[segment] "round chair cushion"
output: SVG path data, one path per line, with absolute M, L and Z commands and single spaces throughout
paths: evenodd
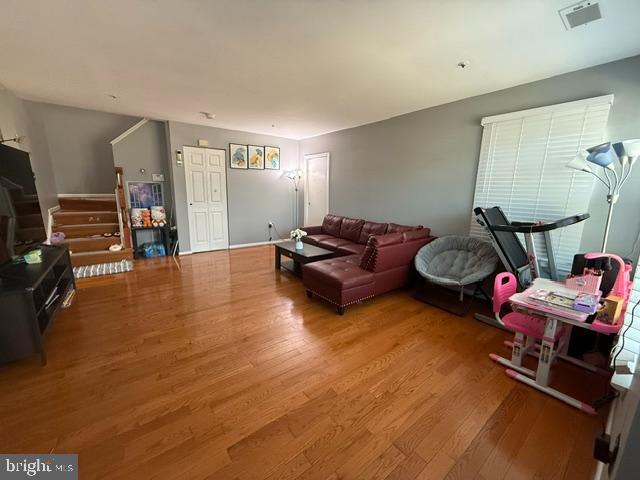
M 481 281 L 493 273 L 499 259 L 493 247 L 490 243 L 472 237 L 451 235 L 438 238 L 420 249 L 415 258 L 415 267 L 419 274 L 429 281 L 438 285 L 460 287 Z

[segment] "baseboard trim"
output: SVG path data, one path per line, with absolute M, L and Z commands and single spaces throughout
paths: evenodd
M 228 248 L 229 250 L 236 249 L 247 248 L 259 246 L 270 245 L 286 241 L 285 239 L 280 239 L 276 240 L 241 244 L 230 245 Z M 182 255 L 192 255 L 194 252 L 190 251 L 182 251 L 177 254 Z M 197 253 L 205 253 L 225 250 L 224 248 L 222 249 L 213 250 L 201 252 L 196 252 Z
M 278 239 L 278 240 L 267 241 L 242 244 L 238 244 L 232 245 L 229 246 L 229 249 L 236 249 L 253 247 L 258 246 L 269 245 L 277 243 L 280 243 L 284 241 L 286 241 L 282 239 Z
M 115 194 L 58 194 L 57 197 L 60 198 L 115 198 Z

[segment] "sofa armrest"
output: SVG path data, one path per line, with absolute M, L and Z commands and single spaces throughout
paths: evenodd
M 301 229 L 306 232 L 307 232 L 308 235 L 317 235 L 322 233 L 322 226 L 306 226 Z
M 378 247 L 372 253 L 371 257 L 367 263 L 366 270 L 374 272 L 380 272 L 407 265 L 413 265 L 413 260 L 419 249 L 436 238 L 432 236 L 426 236 L 426 237 L 415 240 Z

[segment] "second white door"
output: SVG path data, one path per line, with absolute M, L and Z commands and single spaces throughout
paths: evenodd
M 329 211 L 329 174 L 330 154 L 326 152 L 324 153 L 305 155 L 305 178 L 304 201 L 304 225 L 319 225 L 323 222 L 324 217 Z
M 190 248 L 192 252 L 224 249 L 229 248 L 226 179 L 226 150 L 191 147 L 184 147 L 185 170 L 190 236 Z

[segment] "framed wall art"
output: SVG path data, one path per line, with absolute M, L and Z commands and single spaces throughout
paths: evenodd
M 248 169 L 248 149 L 247 145 L 243 145 L 231 143 L 230 142 L 229 147 L 230 168 L 235 169 Z
M 265 169 L 278 170 L 280 169 L 280 147 L 265 146 Z
M 264 154 L 264 147 L 262 146 L 248 145 L 248 169 L 265 169 Z

